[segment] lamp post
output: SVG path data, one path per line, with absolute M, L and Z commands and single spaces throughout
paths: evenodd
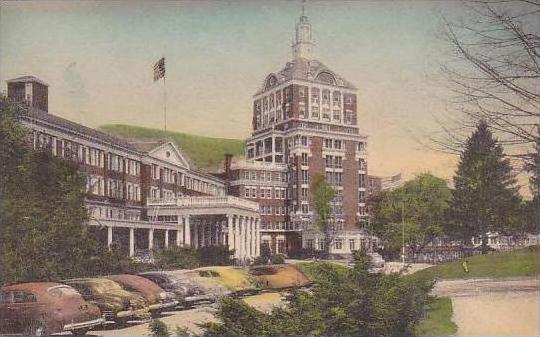
M 405 265 L 405 230 L 404 211 L 404 202 L 402 202 L 402 224 L 402 260 L 403 268 Z

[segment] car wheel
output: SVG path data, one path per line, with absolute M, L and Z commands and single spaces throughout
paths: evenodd
M 48 335 L 46 328 L 43 322 L 41 321 L 31 321 L 25 328 L 24 332 L 26 336 L 44 336 Z

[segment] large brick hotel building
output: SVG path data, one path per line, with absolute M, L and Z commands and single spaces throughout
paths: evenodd
M 360 248 L 372 249 L 377 239 L 366 234 L 363 228 L 367 220 L 366 196 L 367 192 L 367 137 L 359 132 L 357 114 L 357 89 L 349 82 L 312 56 L 314 46 L 311 26 L 307 16 L 302 15 L 296 26 L 296 32 L 292 46 L 293 58 L 283 69 L 267 75 L 261 87 L 253 96 L 252 136 L 247 140 L 245 161 L 226 160 L 225 176 L 229 183 L 229 193 L 258 202 L 261 210 L 261 241 L 269 244 L 274 252 L 289 253 L 301 247 L 309 249 L 323 249 L 324 241 L 314 226 L 314 213 L 310 187 L 310 182 L 316 174 L 322 174 L 335 189 L 335 197 L 332 203 L 332 222 L 338 232 L 330 249 L 333 254 L 345 255 Z
M 48 111 L 48 84 L 32 76 L 26 76 L 7 81 L 9 99 L 21 103 L 21 121 L 29 130 L 29 143 L 34 149 L 45 148 L 57 156 L 76 161 L 86 179 L 87 205 L 90 216 L 89 224 L 107 245 L 117 244 L 130 255 L 136 255 L 137 251 L 175 245 L 191 245 L 197 247 L 226 243 L 240 260 L 258 256 L 261 243 L 269 244 L 273 252 L 290 254 L 301 249 L 322 249 L 323 240 L 313 225 L 314 213 L 309 187 L 314 174 L 323 174 L 337 192 L 332 204 L 332 221 L 338 232 L 330 250 L 333 254 L 346 255 L 359 248 L 372 249 L 377 239 L 363 232 L 363 225 L 367 220 L 365 200 L 367 183 L 366 137 L 360 134 L 357 123 L 357 105 L 356 88 L 312 56 L 313 43 L 311 25 L 303 14 L 297 24 L 293 50 L 294 57 L 281 71 L 267 75 L 260 90 L 253 97 L 252 136 L 246 141 L 246 159 L 226 157 L 224 171 L 216 174 L 203 173 L 194 168 L 189 159 L 174 142 L 167 140 L 122 139 L 58 117 Z

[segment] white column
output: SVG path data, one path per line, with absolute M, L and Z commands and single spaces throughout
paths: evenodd
M 190 219 L 189 215 L 185 217 L 184 216 L 185 221 L 184 226 L 184 246 L 191 246 L 191 236 Z
M 177 224 L 176 241 L 176 245 L 179 246 L 181 245 L 183 230 L 183 221 L 182 223 L 183 217 L 179 216 L 178 216 L 177 220 Z
M 135 241 L 134 228 L 130 228 L 129 239 L 129 256 L 134 256 L 135 252 Z
M 235 249 L 234 242 L 233 222 L 233 220 L 234 220 L 232 215 L 227 215 L 228 235 L 227 246 L 228 244 L 229 250 L 234 249 Z
M 151 250 L 153 249 L 154 230 L 155 229 L 151 228 L 148 231 L 148 249 Z
M 110 227 L 107 227 L 107 247 L 109 247 L 110 249 L 113 239 L 113 230 L 112 226 L 108 226 Z
M 239 216 L 236 217 L 235 237 L 235 244 L 236 254 L 235 254 L 239 259 L 241 256 L 240 235 L 240 229 L 241 217 Z
M 167 228 L 165 231 L 165 238 L 164 247 L 167 248 L 169 247 L 169 231 Z
M 246 257 L 246 239 L 247 235 L 246 230 L 247 219 L 244 215 L 240 224 L 240 231 L 241 233 L 240 238 L 241 242 L 240 246 L 241 250 L 241 257 L 244 258 Z
M 194 220 L 193 223 L 193 228 L 194 232 L 193 239 L 194 240 L 193 245 L 195 248 L 199 248 L 199 220 Z
M 260 229 L 260 223 L 259 225 L 260 219 L 256 218 L 255 221 L 255 236 L 256 234 L 255 243 L 255 254 L 256 256 L 260 256 L 260 246 L 261 242 Z
M 250 257 L 254 257 L 255 256 L 254 243 L 255 236 L 254 233 L 254 219 L 255 218 L 251 217 L 249 219 L 249 245 L 248 243 L 249 249 L 249 255 Z

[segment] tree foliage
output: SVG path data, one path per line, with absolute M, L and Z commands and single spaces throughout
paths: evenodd
M 504 159 L 503 149 L 493 137 L 486 123 L 480 121 L 476 130 L 469 138 L 466 143 L 466 147 L 462 154 L 454 180 L 455 187 L 451 204 L 453 225 L 451 233 L 458 235 L 467 242 L 474 236 L 480 236 L 485 237 L 486 232 L 493 231 L 509 234 L 516 231 L 521 220 L 519 216 L 520 202 L 515 185 L 515 179 L 508 159 Z
M 370 212 L 372 216 L 371 230 L 382 239 L 385 249 L 384 254 L 389 258 L 396 258 L 402 246 L 402 231 L 404 226 L 405 244 L 415 253 L 419 252 L 436 237 L 443 233 L 446 222 L 445 216 L 448 209 L 451 196 L 451 192 L 445 180 L 427 173 L 422 174 L 407 182 L 402 187 L 389 191 L 384 191 L 369 199 Z M 403 215 L 404 225 L 401 223 Z
M 0 98 L 0 268 L 0 282 L 7 283 L 44 280 L 53 281 L 65 278 L 127 272 L 138 272 L 149 268 L 142 264 L 135 263 L 118 251 L 104 249 L 87 225 L 88 215 L 84 204 L 85 194 L 83 189 L 84 183 L 75 162 L 53 156 L 48 148 L 36 151 L 28 148 L 26 131 L 19 123 L 18 114 L 25 113 L 4 98 Z
M 331 204 L 330 204 L 334 197 L 334 191 L 332 187 L 325 179 L 324 175 L 318 174 L 313 177 L 311 185 L 311 194 L 314 206 L 315 215 L 315 223 L 318 230 L 323 234 L 325 243 L 324 247 L 326 252 L 328 253 L 335 234 L 336 230 L 332 221 L 332 215 Z
M 79 174 L 75 163 L 52 156 L 49 151 L 31 151 L 25 146 L 26 132 L 19 124 L 17 117 L 18 110 L 2 98 L 0 102 L 0 181 L 0 264 L 3 269 L 1 274 L 4 282 L 11 282 L 37 280 L 56 280 L 62 278 L 97 273 L 103 270 L 103 250 L 93 235 L 88 232 L 87 222 L 87 211 L 84 206 L 83 179 Z
M 197 249 L 197 255 L 200 266 L 223 266 L 230 265 L 234 262 L 232 261 L 233 251 L 226 245 L 214 245 L 212 246 L 207 246 L 201 247 Z
M 251 307 L 242 301 L 228 298 L 223 300 L 216 315 L 220 322 L 204 323 L 205 336 L 403 336 L 412 335 L 415 325 L 422 317 L 431 287 L 431 281 L 417 280 L 400 276 L 368 273 L 369 258 L 359 251 L 356 256 L 356 265 L 353 269 L 337 270 L 324 264 L 319 267 L 318 282 L 311 291 L 294 290 L 287 300 L 288 306 L 274 308 L 271 313 L 265 314 Z

